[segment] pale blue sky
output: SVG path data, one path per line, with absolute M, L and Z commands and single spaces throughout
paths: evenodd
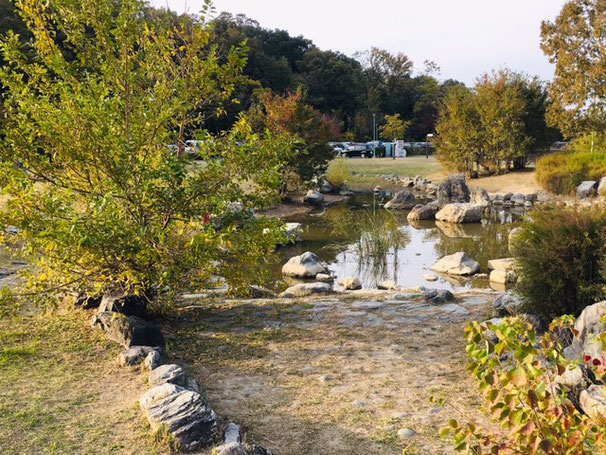
M 347 0 L 310 0 L 300 1 L 276 0 L 214 0 L 216 11 L 227 11 L 234 14 L 243 13 L 259 22 L 264 27 L 285 29 L 293 35 L 304 35 L 322 49 L 338 50 L 348 55 L 375 46 L 406 53 L 420 70 L 425 59 L 433 59 L 442 69 L 441 79 L 452 78 L 472 84 L 476 77 L 485 71 L 506 65 L 512 69 L 538 75 L 543 79 L 551 79 L 554 70 L 540 49 L 540 25 L 542 20 L 555 18 L 566 0 L 375 0 L 371 1 Z M 151 0 L 155 6 L 169 6 L 172 10 L 195 12 L 200 10 L 202 0 Z

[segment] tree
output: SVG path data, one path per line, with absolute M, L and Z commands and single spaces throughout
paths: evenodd
M 410 125 L 410 121 L 406 121 L 402 120 L 400 114 L 396 114 L 392 115 L 386 115 L 385 117 L 386 123 L 379 128 L 382 139 L 390 140 L 403 139 Z
M 544 21 L 541 28 L 542 48 L 552 64 L 556 64 L 554 81 L 549 85 L 549 93 L 553 102 L 549 109 L 548 118 L 551 123 L 556 126 L 568 137 L 573 138 L 580 134 L 596 131 L 603 131 L 606 127 L 606 64 L 604 57 L 606 53 L 606 31 L 604 24 L 606 17 L 606 4 L 601 0 L 569 0 L 564 5 L 559 15 L 554 22 Z
M 443 163 L 459 172 L 463 172 L 469 175 L 473 170 L 474 164 L 478 162 L 483 152 L 483 135 L 480 127 L 481 120 L 475 104 L 475 95 L 470 88 L 460 85 L 453 85 L 448 91 L 442 103 L 439 120 L 436 128 L 437 136 L 434 142 L 437 150 L 437 158 Z
M 455 167 L 458 171 L 470 174 L 474 172 L 502 172 L 514 168 L 518 169 L 524 166 L 527 158 L 532 151 L 545 146 L 557 138 L 557 132 L 546 125 L 545 114 L 548 104 L 547 96 L 544 86 L 538 79 L 504 69 L 497 72 L 488 73 L 479 78 L 472 91 L 458 84 L 451 84 L 440 110 L 440 116 L 436 129 L 439 136 L 436 141 L 439 159 Z
M 203 20 L 178 20 L 172 25 L 148 19 L 143 0 L 112 0 L 52 1 L 19 0 L 20 14 L 33 34 L 32 45 L 25 48 L 11 31 L 0 47 L 7 65 L 0 69 L 0 80 L 7 89 L 5 96 L 6 120 L 0 150 L 0 182 L 5 200 L 0 210 L 1 226 L 16 226 L 19 234 L 5 238 L 12 244 L 22 245 L 21 252 L 33 265 L 24 272 L 27 291 L 18 295 L 40 303 L 55 301 L 57 296 L 83 292 L 95 294 L 113 290 L 150 296 L 157 292 L 167 298 L 186 289 L 202 288 L 217 276 L 225 277 L 232 290 L 245 286 L 252 277 L 259 277 L 280 233 L 276 221 L 255 218 L 250 209 L 269 205 L 277 198 L 281 158 L 291 145 L 288 137 L 269 134 L 260 139 L 243 119 L 230 131 L 214 138 L 204 131 L 197 131 L 206 165 L 193 167 L 167 145 L 187 138 L 186 132 L 198 128 L 208 111 L 230 97 L 246 61 L 242 48 L 233 48 L 224 62 L 220 62 Z M 76 59 L 68 60 L 58 46 L 59 35 Z
M 280 170 L 282 194 L 298 189 L 301 185 L 306 186 L 310 185 L 325 173 L 329 162 L 334 156 L 328 142 L 341 136 L 340 126 L 334 119 L 318 111 L 306 103 L 304 91 L 301 89 L 286 96 L 275 95 L 269 92 L 262 93 L 258 104 L 252 107 L 247 116 L 258 133 L 269 132 L 275 135 L 289 135 L 297 141 L 291 153 L 286 156 Z

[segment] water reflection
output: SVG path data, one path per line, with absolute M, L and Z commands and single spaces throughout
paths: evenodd
M 381 202 L 370 196 L 358 196 L 349 203 L 332 206 L 313 214 L 290 217 L 288 221 L 303 223 L 302 242 L 282 249 L 278 252 L 279 260 L 273 272 L 277 281 L 280 277 L 280 266 L 291 257 L 309 250 L 317 253 L 338 279 L 348 276 L 357 276 L 367 288 L 376 287 L 379 282 L 387 279 L 392 280 L 405 287 L 415 287 L 423 285 L 436 288 L 453 289 L 473 287 L 490 287 L 487 278 L 465 278 L 441 276 L 437 282 L 427 283 L 422 275 L 429 273 L 428 269 L 441 257 L 459 251 L 464 251 L 480 263 L 484 273 L 489 259 L 508 257 L 508 234 L 512 223 L 521 219 L 524 211 L 493 210 L 489 213 L 483 223 L 459 225 L 429 221 L 408 222 L 406 218 L 408 211 L 390 212 L 380 208 Z

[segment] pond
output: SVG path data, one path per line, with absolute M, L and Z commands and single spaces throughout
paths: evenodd
M 347 202 L 335 205 L 308 214 L 284 218 L 288 222 L 297 222 L 302 224 L 301 242 L 281 248 L 278 252 L 278 261 L 271 270 L 278 288 L 285 286 L 281 279 L 281 266 L 291 257 L 309 251 L 315 252 L 327 266 L 338 281 L 347 276 L 359 277 L 365 288 L 376 288 L 379 283 L 386 280 L 395 281 L 400 287 L 411 288 L 422 286 L 443 289 L 460 290 L 464 288 L 493 288 L 503 290 L 501 286 L 490 283 L 487 277 L 462 278 L 440 275 L 437 282 L 428 282 L 422 275 L 434 274 L 428 269 L 443 256 L 463 251 L 481 264 L 483 274 L 487 272 L 487 262 L 492 259 L 509 257 L 508 236 L 513 224 L 522 220 L 524 213 L 523 209 L 492 209 L 481 223 L 459 225 L 434 221 L 409 222 L 406 217 L 409 211 L 387 211 L 381 207 L 390 197 L 389 192 L 377 195 L 357 195 Z

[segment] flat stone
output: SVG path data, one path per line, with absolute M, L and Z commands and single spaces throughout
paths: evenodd
M 504 271 L 512 270 L 515 266 L 515 258 L 505 258 L 501 259 L 495 259 L 488 261 L 488 271 L 497 270 L 506 270 Z
M 466 203 L 457 203 L 455 204 L 448 204 L 435 215 L 436 220 L 452 223 L 473 223 L 481 221 L 485 210 L 485 206 L 476 204 Z
M 185 387 L 188 381 L 184 371 L 180 366 L 173 364 L 159 366 L 150 372 L 149 377 L 149 383 L 153 386 L 169 383 Z
M 399 439 L 408 439 L 415 436 L 416 432 L 413 430 L 409 428 L 402 428 L 404 429 L 400 429 L 397 433 Z
M 476 274 L 480 269 L 480 264 L 476 261 L 467 256 L 467 254 L 463 252 L 459 252 L 452 255 L 444 257 L 431 267 L 429 268 L 435 272 L 463 276 Z
M 438 276 L 431 274 L 424 274 L 423 277 L 426 281 L 430 282 L 434 282 L 439 280 Z
M 156 348 L 147 346 L 134 346 L 120 353 L 118 357 L 118 362 L 120 366 L 133 366 L 141 364 L 149 354 L 153 352 L 157 352 Z
M 331 285 L 327 283 L 316 282 L 314 283 L 304 283 L 300 284 L 290 287 L 278 296 L 284 298 L 293 298 L 306 297 L 311 295 L 324 294 L 328 294 L 333 292 L 333 289 Z

